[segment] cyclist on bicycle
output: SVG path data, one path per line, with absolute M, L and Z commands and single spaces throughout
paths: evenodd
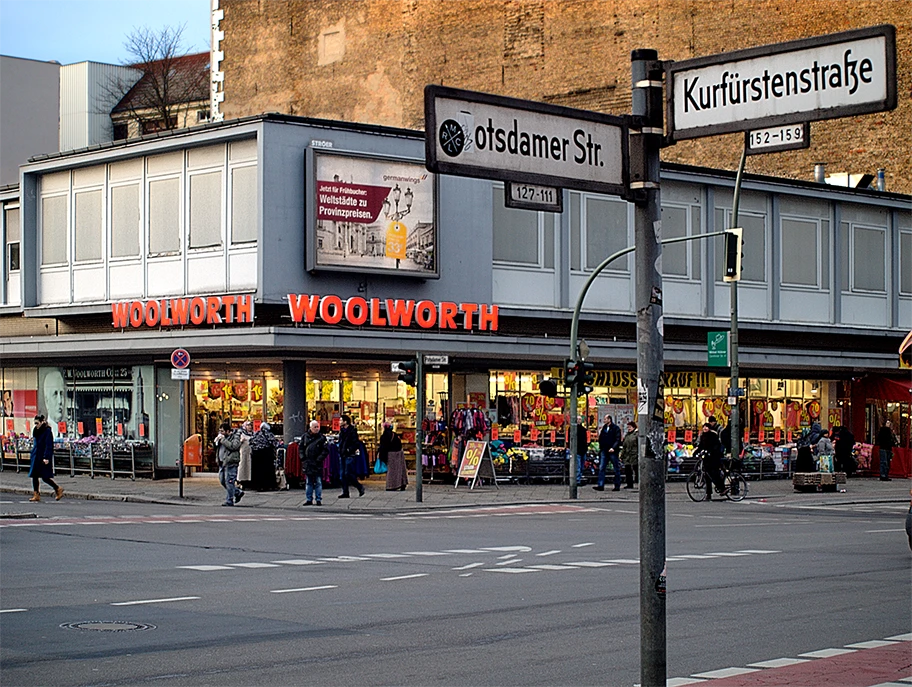
M 703 464 L 704 470 L 707 475 L 706 485 L 707 501 L 712 499 L 712 486 L 715 484 L 719 494 L 725 494 L 724 478 L 722 470 L 723 448 L 719 437 L 708 422 L 702 426 L 702 430 L 696 452 L 703 452 Z

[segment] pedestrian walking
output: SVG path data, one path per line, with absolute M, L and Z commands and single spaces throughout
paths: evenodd
M 237 483 L 238 488 L 249 488 L 252 481 L 252 453 L 250 441 L 254 434 L 252 421 L 249 419 L 242 423 L 240 430 L 242 438 L 242 442 L 240 450 L 240 460 L 238 468 Z
M 312 506 L 315 500 L 317 506 L 322 506 L 322 475 L 324 463 L 329 451 L 326 439 L 321 430 L 321 426 L 319 420 L 312 420 L 309 425 L 309 429 L 300 443 L 301 468 L 306 480 L 305 489 L 305 501 L 304 506 Z
M 386 485 L 386 491 L 404 491 L 408 483 L 408 478 L 401 439 L 390 423 L 384 423 L 384 430 L 379 440 L 378 459 L 387 464 Z
M 350 487 L 354 485 L 360 496 L 364 495 L 365 489 L 357 479 L 359 475 L 366 475 L 366 470 L 360 466 L 360 442 L 356 428 L 352 424 L 350 416 L 346 414 L 341 417 L 341 427 L 338 439 L 338 446 L 341 462 L 341 472 L 342 492 L 338 498 L 350 498 Z
M 892 428 L 892 421 L 886 420 L 877 433 L 875 442 L 879 449 L 880 467 L 880 481 L 891 481 L 889 475 L 892 458 L 893 448 L 898 446 L 899 442 Z
M 599 432 L 600 464 L 597 485 L 592 488 L 598 491 L 603 491 L 606 479 L 607 460 L 611 461 L 614 473 L 614 491 L 619 491 L 621 487 L 621 478 L 620 463 L 618 454 L 621 441 L 621 430 L 613 421 L 611 415 L 606 415 L 604 424 Z
M 244 492 L 237 490 L 236 486 L 242 439 L 241 431 L 232 429 L 230 421 L 226 420 L 220 426 L 219 434 L 215 440 L 219 470 L 219 480 L 226 491 L 226 498 L 222 506 L 234 506 L 244 496 Z
M 271 431 L 271 425 L 264 421 L 250 439 L 251 459 L 251 487 L 257 491 L 272 491 L 278 488 L 276 473 L 276 450 L 279 444 L 277 437 Z
M 721 441 L 716 433 L 709 424 L 704 423 L 696 451 L 702 454 L 704 471 L 707 475 L 706 488 L 707 501 L 712 500 L 712 489 L 714 484 L 719 494 L 725 495 L 724 475 L 722 471 L 723 451 Z
M 637 424 L 632 420 L 627 423 L 627 431 L 622 443 L 621 450 L 621 459 L 624 465 L 625 479 L 626 483 L 624 488 L 631 489 L 634 487 L 634 483 L 638 481 L 638 431 Z
M 29 475 L 32 479 L 33 495 L 29 502 L 40 502 L 39 478 L 54 489 L 56 500 L 61 500 L 64 490 L 54 482 L 53 456 L 54 442 L 53 432 L 48 424 L 44 415 L 38 415 L 34 417 L 33 442 L 30 457 L 30 466 Z

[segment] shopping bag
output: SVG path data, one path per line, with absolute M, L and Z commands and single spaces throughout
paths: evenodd
M 386 463 L 378 459 L 374 463 L 374 473 L 380 475 L 378 474 L 383 474 L 388 471 L 388 467 Z

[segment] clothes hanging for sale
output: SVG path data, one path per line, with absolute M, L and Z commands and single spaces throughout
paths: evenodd
M 303 479 L 299 450 L 299 443 L 293 442 L 286 448 L 284 470 L 286 477 L 293 477 L 297 479 Z

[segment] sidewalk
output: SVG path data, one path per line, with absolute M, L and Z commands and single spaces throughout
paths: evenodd
M 324 489 L 323 510 L 369 513 L 390 513 L 452 508 L 558 503 L 588 505 L 610 503 L 638 503 L 638 490 L 594 492 L 589 484 L 579 487 L 577 501 L 569 500 L 569 486 L 544 482 L 532 484 L 503 484 L 470 489 L 461 482 L 458 489 L 451 485 L 424 484 L 422 503 L 416 503 L 414 483 L 404 491 L 387 492 L 382 476 L 365 480 L 366 494 L 360 498 L 353 489 L 351 499 L 338 499 L 339 489 Z M 197 506 L 220 505 L 224 498 L 224 490 L 214 476 L 184 478 L 183 483 L 183 498 L 179 498 L 179 479 L 158 480 L 117 478 L 59 475 L 56 479 L 66 492 L 65 498 L 73 498 Z M 779 504 L 802 505 L 844 505 L 864 503 L 909 503 L 911 479 L 898 479 L 883 483 L 878 478 L 853 478 L 848 481 L 846 493 L 797 493 L 788 479 L 773 479 L 750 482 L 747 501 L 762 501 Z M 239 508 L 300 509 L 305 499 L 303 488 L 269 492 L 248 491 Z M 31 482 L 26 472 L 0 471 L 0 493 L 31 494 Z M 666 502 L 688 501 L 683 480 L 666 483 Z M 22 508 L 18 503 L 16 508 L 6 505 L 0 506 L 0 516 Z M 50 488 L 41 483 L 43 498 L 53 499 Z

